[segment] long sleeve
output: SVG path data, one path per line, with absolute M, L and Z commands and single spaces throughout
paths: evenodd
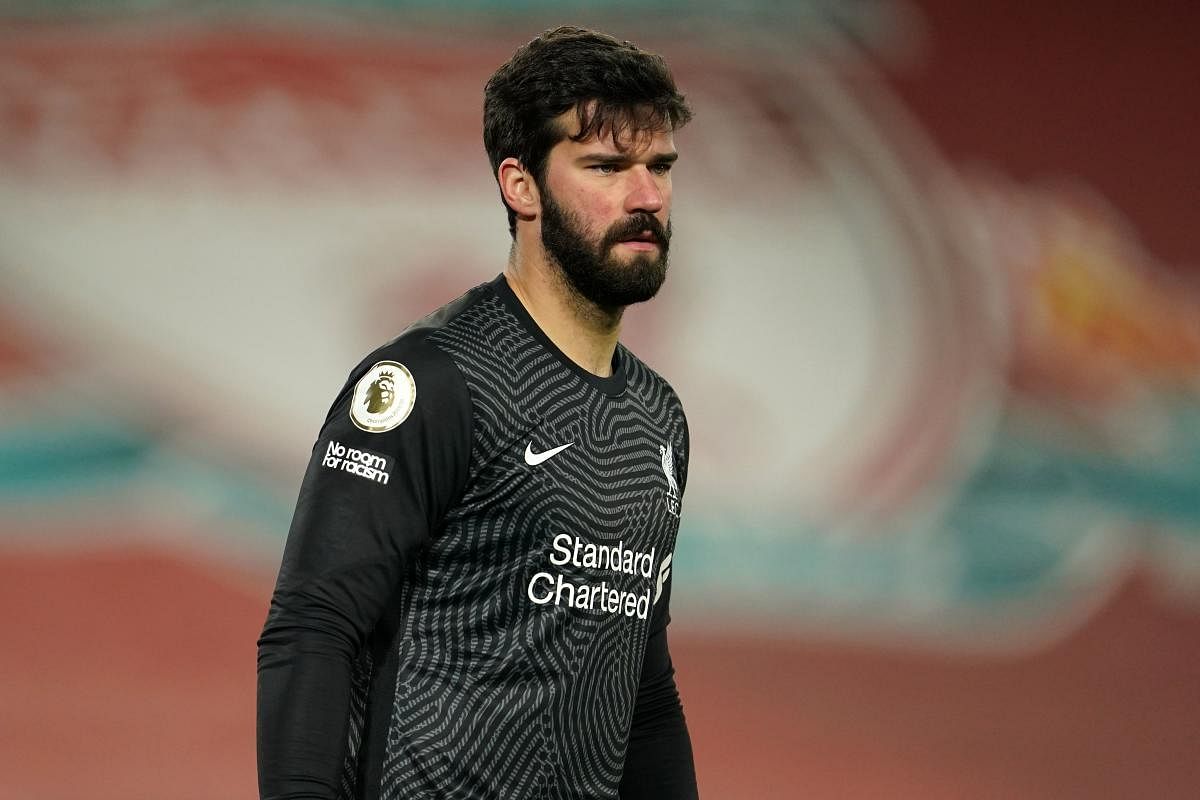
M 465 484 L 471 444 L 471 403 L 464 381 L 449 358 L 414 332 L 380 349 L 357 367 L 335 402 L 318 439 L 302 485 L 267 620 L 258 643 L 258 758 L 260 795 L 263 800 L 331 800 L 339 795 L 347 755 L 354 676 L 369 638 L 401 586 L 406 566 L 436 531 L 440 521 Z
M 656 609 L 656 614 L 647 643 L 619 794 L 620 800 L 696 800 L 698 793 L 691 742 L 675 681 L 667 640 L 669 581 L 660 609 Z

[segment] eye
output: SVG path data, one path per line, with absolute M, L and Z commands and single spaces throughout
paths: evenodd
M 661 176 L 668 174 L 672 168 L 672 164 L 668 162 L 654 163 L 649 167 L 654 174 Z
M 588 169 L 600 175 L 612 175 L 617 171 L 617 167 L 615 164 L 607 163 L 601 163 L 588 166 Z

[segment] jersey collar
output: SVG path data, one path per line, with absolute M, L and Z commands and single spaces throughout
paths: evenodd
M 600 377 L 578 365 L 561 351 L 537 324 L 508 284 L 505 276 L 502 272 L 489 284 L 508 309 L 540 344 L 557 357 L 564 366 L 602 393 L 612 396 L 620 395 L 626 389 L 627 379 L 625 360 L 622 356 L 622 348 L 619 344 L 614 351 L 612 365 L 612 375 L 608 377 Z

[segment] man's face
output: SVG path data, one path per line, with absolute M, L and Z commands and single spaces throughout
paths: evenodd
M 666 277 L 670 236 L 671 166 L 676 157 L 671 132 L 654 132 L 623 140 L 620 149 L 610 136 L 575 142 L 566 138 L 551 149 L 541 192 L 541 238 L 547 254 L 558 264 L 566 281 L 583 297 L 606 311 L 651 299 Z M 567 113 L 562 122 L 578 130 L 574 112 Z

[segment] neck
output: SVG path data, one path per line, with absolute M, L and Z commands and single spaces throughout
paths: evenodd
M 512 290 L 541 329 L 567 357 L 586 370 L 600 377 L 609 377 L 612 373 L 612 359 L 619 336 L 623 307 L 612 309 L 602 308 L 583 297 L 570 285 L 556 264 L 551 262 L 541 246 L 530 246 L 519 241 L 513 245 L 505 272 L 505 276 Z

